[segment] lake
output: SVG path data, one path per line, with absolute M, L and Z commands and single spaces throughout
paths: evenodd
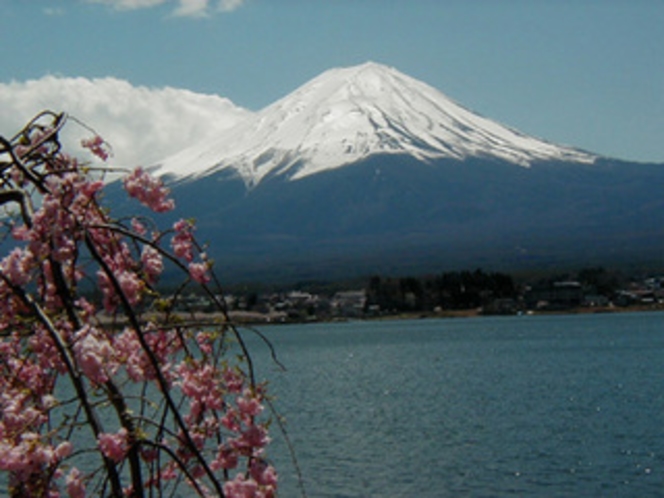
M 296 452 L 306 496 L 311 498 L 468 497 L 649 497 L 664 496 L 664 312 L 590 315 L 495 317 L 266 326 L 259 330 L 270 339 L 287 371 L 280 371 L 269 358 L 269 350 L 248 330 L 245 336 L 254 353 L 259 377 L 268 377 L 278 412 L 285 417 L 288 434 Z M 280 473 L 280 497 L 293 498 L 303 496 L 289 453 L 275 423 L 272 430 L 274 440 L 268 454 Z M 5 496 L 5 475 L 0 475 L 0 496 Z
M 503 317 L 269 326 L 259 329 L 270 339 L 287 371 L 281 372 L 269 362 L 267 349 L 251 338 L 260 374 L 270 378 L 277 409 L 285 418 L 308 497 L 379 497 L 610 496 L 630 497 L 661 496 L 664 491 L 664 314 L 648 313 Z M 271 456 L 280 473 L 282 497 L 302 496 L 294 468 L 275 428 Z

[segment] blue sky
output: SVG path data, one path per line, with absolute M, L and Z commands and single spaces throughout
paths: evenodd
M 355 65 L 370 60 L 390 65 L 433 86 L 470 109 L 535 136 L 618 158 L 664 162 L 664 0 L 228 0 L 224 1 L 186 0 L 0 0 L 0 83 L 23 82 L 47 76 L 97 78 L 114 77 L 142 87 L 157 89 L 167 86 L 226 97 L 238 105 L 257 111 L 330 67 Z

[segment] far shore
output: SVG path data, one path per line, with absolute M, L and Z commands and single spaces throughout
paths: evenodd
M 273 325 L 362 321 L 414 320 L 421 319 L 454 319 L 480 317 L 519 316 L 573 315 L 582 314 L 598 314 L 621 313 L 650 312 L 664 311 L 664 303 L 659 304 L 622 307 L 613 306 L 599 307 L 583 307 L 555 310 L 527 310 L 519 313 L 501 314 L 484 313 L 482 309 L 448 310 L 424 312 L 425 311 L 392 313 L 372 315 L 325 317 L 308 317 L 304 319 L 291 319 L 285 313 L 275 312 L 268 313 L 249 311 L 230 311 L 226 314 L 219 312 L 180 312 L 172 314 L 182 323 L 191 325 L 231 323 L 240 326 Z M 109 324 L 114 323 L 121 324 L 109 316 L 101 313 L 98 318 L 103 323 Z M 143 317 L 149 319 L 148 315 Z
M 453 310 L 447 310 L 439 312 L 420 312 L 404 313 L 364 318 L 370 320 L 413 319 L 444 318 L 460 318 L 483 317 L 510 316 L 535 316 L 558 315 L 595 314 L 624 313 L 664 311 L 664 304 L 648 305 L 621 307 L 612 306 L 600 307 L 583 307 L 554 310 L 527 310 L 522 312 L 505 314 L 486 313 L 479 309 Z
M 290 319 L 282 313 L 264 313 L 248 311 L 229 311 L 228 317 L 232 323 L 239 325 L 269 325 L 359 321 L 400 320 L 429 319 L 447 319 L 481 317 L 512 316 L 527 316 L 564 315 L 589 314 L 625 313 L 660 311 L 664 311 L 664 304 L 622 307 L 611 306 L 601 307 L 582 307 L 559 310 L 530 310 L 518 313 L 502 315 L 485 313 L 480 309 L 451 310 L 424 312 L 420 311 L 416 312 L 390 313 L 373 316 L 367 315 L 352 317 L 327 317 L 323 318 L 311 317 L 304 319 Z M 188 315 L 191 320 L 205 322 L 222 321 L 225 317 L 220 313 L 196 313 Z

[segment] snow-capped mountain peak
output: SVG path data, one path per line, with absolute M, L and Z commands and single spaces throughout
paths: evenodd
M 525 135 L 471 112 L 454 102 L 436 89 L 387 66 L 370 62 L 354 67 L 328 70 L 280 100 L 247 118 L 234 128 L 221 134 L 215 142 L 196 145 L 164 161 L 157 169 L 158 174 L 171 174 L 177 177 L 199 177 L 224 169 L 235 169 L 248 185 L 255 185 L 268 174 L 284 174 L 293 180 L 353 163 L 375 154 L 406 154 L 422 160 L 443 158 L 494 157 L 525 166 L 536 160 L 554 160 L 592 162 L 595 156 L 573 149 L 559 146 Z

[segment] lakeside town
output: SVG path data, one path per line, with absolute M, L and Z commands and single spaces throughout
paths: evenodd
M 664 309 L 664 275 L 633 279 L 620 278 L 600 268 L 583 270 L 576 275 L 577 279 L 549 277 L 532 283 L 517 283 L 508 275 L 477 270 L 473 272 L 452 272 L 433 277 L 404 277 L 400 278 L 372 277 L 363 287 L 314 290 L 303 288 L 285 290 L 234 292 L 215 297 L 225 303 L 230 319 L 240 323 L 288 323 L 400 317 L 448 317 L 486 315 L 507 315 L 549 313 L 607 312 Z M 178 312 L 204 315 L 214 308 L 210 299 L 202 295 L 190 294 L 179 298 Z

